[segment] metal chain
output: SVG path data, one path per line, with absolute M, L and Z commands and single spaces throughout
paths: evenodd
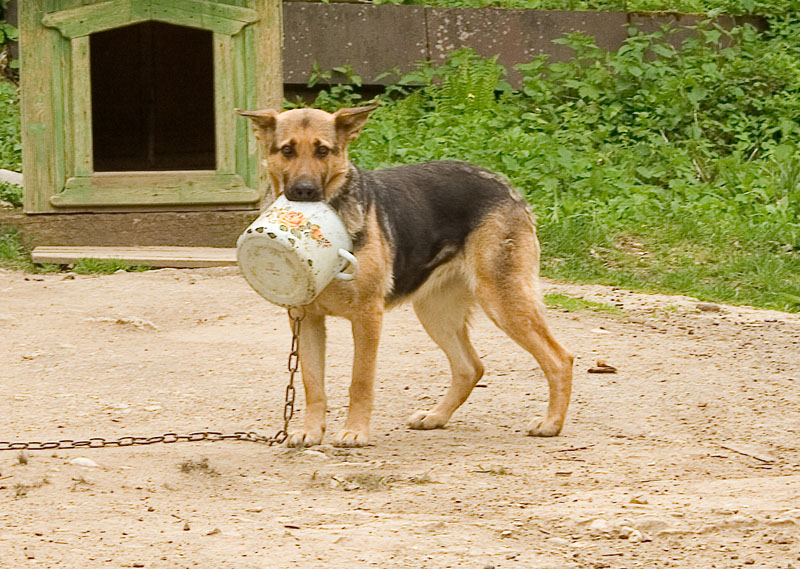
M 282 444 L 288 437 L 288 428 L 293 415 L 296 391 L 294 381 L 300 365 L 299 352 L 299 338 L 301 322 L 305 315 L 294 316 L 290 310 L 292 333 L 292 342 L 288 362 L 289 380 L 286 388 L 283 415 L 283 427 L 271 438 L 255 432 L 238 431 L 228 434 L 216 431 L 199 431 L 184 435 L 169 432 L 162 435 L 146 437 L 124 436 L 118 439 L 109 439 L 94 437 L 84 440 L 65 439 L 56 441 L 0 442 L 0 451 L 15 450 L 23 451 L 62 450 L 81 448 L 100 448 L 138 446 L 161 443 L 168 444 L 180 442 L 217 441 L 250 441 L 269 445 Z

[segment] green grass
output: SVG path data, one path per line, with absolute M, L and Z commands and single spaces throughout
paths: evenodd
M 558 293 L 553 293 L 544 295 L 544 300 L 546 305 L 551 308 L 572 312 L 579 312 L 583 311 L 598 312 L 608 314 L 623 314 L 622 308 L 604 303 L 587 300 Z
M 152 269 L 149 266 L 135 265 L 116 260 L 104 260 L 88 258 L 82 258 L 77 260 L 72 270 L 78 274 L 111 274 L 119 271 L 134 272 L 142 272 Z
M 34 272 L 35 268 L 33 264 L 30 260 L 30 253 L 22 244 L 19 238 L 18 231 L 14 228 L 0 227 L 0 268 L 19 270 L 23 270 L 29 272 Z

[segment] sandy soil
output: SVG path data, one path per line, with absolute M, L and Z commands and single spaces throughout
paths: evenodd
M 576 353 L 574 397 L 564 434 L 551 440 L 525 437 L 522 426 L 546 406 L 546 382 L 531 358 L 481 317 L 475 322 L 474 339 L 488 370 L 479 387 L 445 430 L 412 432 L 403 426 L 406 416 L 442 395 L 449 378 L 446 362 L 406 307 L 388 315 L 381 350 L 372 447 L 344 451 L 326 445 L 303 451 L 244 442 L 205 442 L 139 447 L 31 452 L 26 459 L 16 451 L 0 452 L 0 567 L 144 567 L 279 568 L 290 567 L 537 568 L 799 568 L 800 559 L 800 318 L 795 315 L 722 306 L 701 310 L 693 299 L 636 294 L 604 287 L 547 283 L 545 289 L 622 306 L 622 315 L 549 311 L 559 338 Z M 289 337 L 284 314 L 255 295 L 233 268 L 99 276 L 0 274 L 0 441 L 155 435 L 203 430 L 275 432 L 280 423 Z M 329 433 L 343 423 L 351 348 L 347 322 L 332 321 L 329 330 Z M 587 374 L 598 358 L 620 368 L 617 374 Z M 88 458 L 98 466 L 73 464 L 75 458 Z

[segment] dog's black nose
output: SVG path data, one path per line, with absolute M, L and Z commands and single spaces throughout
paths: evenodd
M 321 189 L 316 183 L 310 180 L 299 180 L 287 188 L 285 192 L 287 199 L 294 201 L 319 201 L 323 198 Z

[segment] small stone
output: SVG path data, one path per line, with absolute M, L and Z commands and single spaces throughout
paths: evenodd
M 631 498 L 630 503 L 635 504 L 644 505 L 649 503 L 648 498 L 644 495 L 638 495 Z
M 629 543 L 641 543 L 643 540 L 643 535 L 641 531 L 633 529 L 628 538 Z
M 24 186 L 24 181 L 23 174 L 18 172 L 6 169 L 0 169 L 0 181 L 19 186 Z
M 441 521 L 434 521 L 426 523 L 420 525 L 421 529 L 434 532 L 438 531 L 443 530 L 446 526 L 445 522 Z
M 751 565 L 755 564 L 755 560 L 752 558 L 746 558 L 743 563 L 746 565 Z
M 633 528 L 629 526 L 623 526 L 619 529 L 618 534 L 619 538 L 624 539 L 629 539 L 632 534 L 637 531 Z
M 85 457 L 79 457 L 69 461 L 69 463 L 77 466 L 94 468 L 99 466 L 97 463 L 90 459 Z
M 491 562 L 488 562 L 484 565 L 483 569 L 495 569 L 495 565 Z
M 208 536 L 210 536 L 215 535 L 221 533 L 221 531 L 219 528 L 215 528 L 205 534 Z
M 308 457 L 315 458 L 327 459 L 330 457 L 324 453 L 316 450 L 304 449 L 301 454 Z
M 791 544 L 795 541 L 793 536 L 787 534 L 779 533 L 774 536 L 771 541 L 776 544 L 786 545 Z
M 589 528 L 591 531 L 600 532 L 607 531 L 609 528 L 609 523 L 604 519 L 599 518 L 594 520 L 590 523 Z
M 564 538 L 558 537 L 551 537 L 547 539 L 547 542 L 555 546 L 565 546 L 570 544 L 570 541 Z
M 185 521 L 183 528 L 183 531 L 190 531 L 190 525 L 188 521 Z
M 705 312 L 721 312 L 722 308 L 718 305 L 711 303 L 701 303 L 696 304 L 696 308 L 700 311 Z
M 511 537 L 513 533 L 512 530 L 506 529 L 501 532 L 501 537 L 506 538 Z
M 668 522 L 659 518 L 651 517 L 644 517 L 635 521 L 634 525 L 636 529 L 641 531 L 658 532 L 668 529 L 670 525 Z

